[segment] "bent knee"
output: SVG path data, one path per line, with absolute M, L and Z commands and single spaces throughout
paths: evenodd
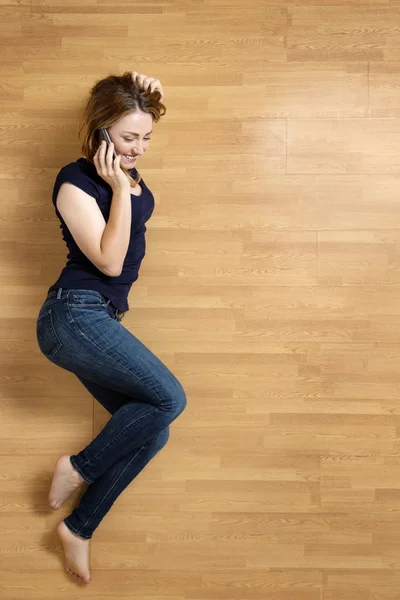
M 168 426 L 167 426 L 158 433 L 156 437 L 156 445 L 158 449 L 162 449 L 167 443 L 169 439 L 170 435 L 170 430 Z
M 173 388 L 169 392 L 168 411 L 174 419 L 179 416 L 184 410 L 187 404 L 187 400 L 185 392 L 182 386 L 179 381 L 175 378 Z
M 177 416 L 181 414 L 184 410 L 186 407 L 187 403 L 187 399 L 186 394 L 180 382 L 178 382 L 179 386 L 179 392 L 178 396 L 176 400 L 177 412 Z

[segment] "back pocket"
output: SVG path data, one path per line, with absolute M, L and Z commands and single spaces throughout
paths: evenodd
M 38 343 L 40 350 L 47 358 L 52 359 L 61 348 L 62 344 L 55 330 L 52 315 L 52 309 L 49 309 L 48 311 L 40 315 L 37 321 L 37 326 L 36 330 Z
M 104 308 L 106 305 L 104 298 L 96 294 L 92 294 L 71 294 L 69 297 L 69 307 L 76 307 L 81 308 L 85 307 L 94 308 L 99 307 Z

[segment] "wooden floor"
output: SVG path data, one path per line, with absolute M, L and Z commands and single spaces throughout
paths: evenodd
M 395 600 L 400 591 L 400 2 L 385 0 L 306 0 L 175 0 L 129 1 L 5 0 L 0 7 L 1 192 L 0 445 L 0 599 L 5 600 L 126 600 Z M 71 511 L 76 497 L 57 514 L 48 509 L 47 496 L 55 461 L 60 454 L 77 452 L 97 434 L 108 418 L 73 375 L 51 364 L 40 354 L 35 337 L 36 316 L 48 290 L 65 264 L 66 252 L 50 195 L 59 168 L 79 157 L 78 126 L 84 99 L 97 78 L 129 69 L 161 79 L 168 113 L 155 127 L 152 146 L 139 169 L 155 196 L 157 207 L 148 228 L 147 254 L 123 324 L 153 350 L 183 382 L 189 407 L 172 426 L 169 443 L 120 497 L 93 537 L 91 549 L 92 584 L 82 590 L 63 570 L 63 558 L 54 526 Z

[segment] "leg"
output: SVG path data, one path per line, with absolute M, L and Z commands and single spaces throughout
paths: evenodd
M 169 428 L 168 426 L 153 438 L 145 443 L 140 447 L 118 459 L 111 467 L 90 486 L 82 497 L 78 506 L 64 521 L 70 530 L 80 537 L 86 539 L 91 538 L 94 531 L 122 492 L 165 445 L 169 438 Z
M 73 468 L 69 455 L 63 455 L 58 459 L 49 495 L 49 505 L 56 510 L 60 509 L 64 503 L 69 497 L 84 481 L 83 477 Z M 82 377 L 78 376 L 78 378 L 81 382 L 103 407 L 113 414 L 121 407 L 132 400 L 127 395 L 108 389 Z M 128 453 L 126 457 L 129 461 L 131 456 L 134 457 L 137 455 L 136 449 L 132 453 Z M 158 448 L 158 434 L 153 440 Z M 161 440 L 164 436 L 164 429 L 160 434 Z M 110 475 L 110 468 L 105 474 Z M 169 436 L 169 428 L 168 430 L 167 440 Z M 166 444 L 166 440 L 161 447 Z M 132 478 L 137 475 L 133 474 Z
M 185 402 L 184 395 L 179 395 L 177 388 L 173 397 L 166 388 L 162 391 L 163 407 L 159 407 L 142 402 L 135 401 L 126 403 L 115 412 L 102 430 L 88 446 L 76 455 L 71 456 L 70 460 L 75 469 L 87 483 L 92 484 L 110 468 L 116 461 L 140 448 L 155 437 L 171 423 L 183 410 Z
M 168 440 L 169 434 L 169 428 L 167 427 L 146 443 L 118 460 L 100 477 L 89 487 L 81 499 L 78 507 L 65 519 L 57 526 L 57 531 L 64 548 L 67 572 L 86 583 L 90 583 L 89 560 L 89 541 L 95 528 L 97 527 L 116 499 L 127 486 L 153 457 L 161 450 Z M 102 387 L 95 383 L 79 377 L 81 381 L 94 397 L 113 414 L 130 399 L 123 394 Z M 80 475 L 73 469 L 68 457 L 61 457 L 67 459 L 75 477 Z
M 77 377 L 95 399 L 112 415 L 120 408 L 124 405 L 135 400 L 140 401 L 139 397 L 130 396 L 121 392 L 117 392 L 104 386 L 100 385 L 94 381 L 78 375 L 76 375 Z
M 47 299 L 40 312 L 37 323 L 37 337 L 40 350 L 51 362 L 104 389 L 107 397 L 102 403 L 113 415 L 103 430 L 82 452 L 73 457 L 71 461 L 82 476 L 93 488 L 93 494 L 84 498 L 78 510 L 84 507 L 84 513 L 68 516 L 68 523 L 83 535 L 78 538 L 62 521 L 58 529 L 66 551 L 67 563 L 77 555 L 80 561 L 78 572 L 87 582 L 89 576 L 87 560 L 88 541 L 98 523 L 124 488 L 159 450 L 166 443 L 169 424 L 185 409 L 186 399 L 182 386 L 164 364 L 125 328 L 112 318 L 101 296 L 96 292 L 81 290 L 71 292 L 65 289 L 61 295 Z M 86 564 L 81 564 L 85 557 Z
M 91 484 L 108 470 L 111 465 L 124 455 L 130 453 L 158 434 L 180 415 L 186 404 L 186 396 L 180 383 L 167 367 L 129 331 L 111 317 L 98 294 L 91 292 L 83 292 L 78 295 L 65 290 L 60 298 L 46 301 L 38 321 L 38 338 L 41 350 L 49 360 L 79 377 L 104 389 L 102 404 L 112 412 L 115 408 L 115 397 L 121 392 L 125 404 L 117 400 L 119 406 L 101 432 L 84 450 L 71 457 L 71 464 L 87 483 Z
M 161 449 L 166 443 L 169 437 L 169 429 L 168 425 L 150 437 L 143 432 L 140 427 L 141 420 L 137 418 L 137 406 L 144 413 L 146 406 L 144 402 L 130 401 L 128 396 L 105 387 L 79 376 L 80 380 L 96 399 L 113 414 L 109 421 L 95 439 L 82 451 L 70 457 L 74 475 L 80 474 L 90 485 L 80 502 L 79 506 L 65 519 L 65 523 L 72 532 L 84 539 L 89 539 L 118 496 L 146 465 Z M 90 463 L 92 479 L 87 478 L 87 463 Z M 171 417 L 167 411 L 161 415 L 168 422 Z M 75 489 L 73 487 L 63 500 Z M 98 472 L 93 476 L 94 468 Z M 63 490 L 59 488 L 59 493 L 63 494 Z M 105 452 L 108 446 L 110 452 Z M 153 424 L 156 431 L 157 424 Z
M 125 454 L 111 465 L 104 474 L 97 478 L 95 482 L 89 486 L 86 492 L 81 499 L 79 505 L 65 521 L 70 530 L 88 540 L 119 495 L 148 463 L 166 444 L 169 438 L 169 428 L 168 426 L 146 442 Z M 99 402 L 112 413 L 116 413 L 124 404 L 129 403 L 129 398 L 123 394 L 115 392 L 79 376 L 80 381 Z
M 126 455 L 121 458 L 90 486 L 82 498 L 78 508 L 58 525 L 57 532 L 63 544 L 66 562 L 66 570 L 71 574 L 81 579 L 86 583 L 90 583 L 89 560 L 89 541 L 95 528 L 97 527 L 116 499 L 126 487 L 167 442 L 169 435 L 168 427 L 154 438 L 130 455 Z

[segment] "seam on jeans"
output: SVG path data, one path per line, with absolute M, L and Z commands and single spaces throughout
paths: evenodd
M 74 527 L 72 526 L 68 520 L 68 516 L 64 521 L 67 527 L 77 535 L 86 539 L 90 539 L 90 536 L 85 535 L 80 533 L 80 530 L 78 530 Z
M 161 408 L 161 410 L 165 410 L 165 405 L 163 401 L 159 396 L 155 390 L 149 387 L 132 371 L 128 369 L 122 364 L 120 364 L 120 368 L 123 368 L 127 374 L 134 377 L 150 394 L 150 395 L 154 395 L 160 404 L 159 408 Z M 86 340 L 91 344 L 95 346 L 106 358 L 110 357 L 104 351 L 104 349 L 97 345 L 95 341 L 91 340 L 81 329 L 73 317 L 71 313 L 69 305 L 68 296 L 66 300 L 66 304 L 68 313 L 71 321 L 76 327 L 82 336 Z M 106 312 L 111 320 L 113 320 L 111 316 Z M 119 323 L 119 324 L 123 329 L 125 327 Z
M 81 468 L 78 464 L 77 466 L 74 456 L 72 455 L 70 459 L 70 461 L 75 470 L 79 473 L 84 480 L 84 481 L 90 485 L 94 482 L 93 480 L 89 480 L 86 475 L 81 472 Z
M 120 435 L 133 424 L 138 422 L 143 419 L 149 416 L 151 416 L 160 409 L 156 408 L 150 413 L 142 416 L 135 420 L 136 419 L 133 420 L 129 423 L 120 431 L 116 434 L 116 435 L 107 445 L 102 447 L 101 451 L 100 451 L 94 456 L 92 460 L 89 460 L 85 462 L 83 466 L 88 465 L 86 464 L 91 464 L 93 460 L 97 460 L 97 457 L 102 453 L 107 450 L 112 443 L 117 440 Z
M 53 317 L 53 309 L 49 308 L 48 310 L 38 317 L 37 322 L 37 327 L 41 320 L 45 317 L 49 316 L 50 320 L 49 327 L 46 327 L 48 331 L 50 328 L 50 334 L 52 333 L 54 337 L 57 341 L 57 345 L 52 352 L 41 352 L 50 360 L 54 360 L 55 356 L 61 349 L 63 345 L 57 332 L 55 328 Z
M 86 527 L 88 522 L 91 520 L 98 510 L 100 506 L 108 496 L 114 488 L 126 470 L 130 465 L 136 458 L 145 446 L 147 442 L 140 447 L 140 448 L 137 453 L 136 453 L 125 467 L 116 480 L 112 486 L 108 491 L 102 498 L 87 520 L 82 526 L 82 528 Z

